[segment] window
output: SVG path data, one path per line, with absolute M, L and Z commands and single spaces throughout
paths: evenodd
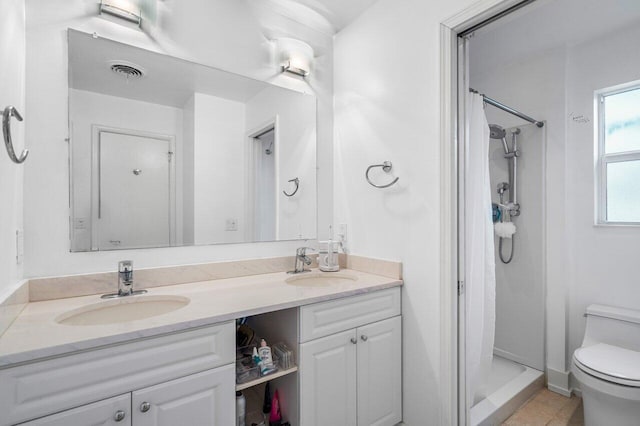
M 601 224 L 629 224 L 640 225 L 640 83 L 636 82 L 633 86 L 628 85 L 624 88 L 608 89 L 596 93 L 597 97 L 598 118 L 598 156 L 597 160 L 598 174 L 598 208 L 597 221 Z

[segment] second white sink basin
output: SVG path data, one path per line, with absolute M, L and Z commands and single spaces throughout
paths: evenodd
M 358 277 L 353 275 L 337 272 L 313 272 L 309 273 L 301 273 L 290 277 L 285 280 L 288 284 L 299 286 L 316 287 L 326 287 L 357 281 Z
M 152 295 L 146 296 L 128 296 L 118 299 L 110 300 L 86 306 L 69 311 L 62 314 L 56 318 L 56 323 L 67 325 L 104 325 L 131 321 L 149 318 L 168 313 L 179 309 L 189 304 L 190 299 L 182 296 Z

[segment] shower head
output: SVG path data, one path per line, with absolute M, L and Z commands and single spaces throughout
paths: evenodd
M 505 154 L 505 155 L 509 154 L 509 150 L 506 139 L 506 130 L 502 127 L 498 125 L 494 124 L 489 124 L 490 134 L 491 139 L 501 140 Z
M 498 125 L 494 124 L 490 124 L 489 126 L 490 130 L 490 138 L 495 139 L 501 139 L 505 138 L 506 134 L 506 132 L 504 128 Z

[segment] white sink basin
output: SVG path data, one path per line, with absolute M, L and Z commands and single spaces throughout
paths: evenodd
M 358 277 L 353 275 L 336 272 L 312 272 L 310 273 L 301 273 L 290 277 L 285 280 L 290 285 L 313 287 L 327 287 L 357 281 Z
M 191 299 L 182 296 L 178 296 L 148 295 L 149 296 L 127 296 L 123 298 L 110 300 L 86 306 L 69 311 L 62 314 L 55 319 L 56 323 L 67 325 L 105 325 L 132 321 L 149 318 L 165 314 L 179 309 L 189 304 Z

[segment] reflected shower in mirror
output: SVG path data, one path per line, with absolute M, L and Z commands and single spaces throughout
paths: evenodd
M 71 251 L 84 251 L 305 239 L 316 238 L 316 98 L 312 96 L 234 74 L 69 29 L 69 118 L 71 149 Z M 292 178 L 297 178 L 298 191 L 292 197 L 284 194 L 292 192 Z

